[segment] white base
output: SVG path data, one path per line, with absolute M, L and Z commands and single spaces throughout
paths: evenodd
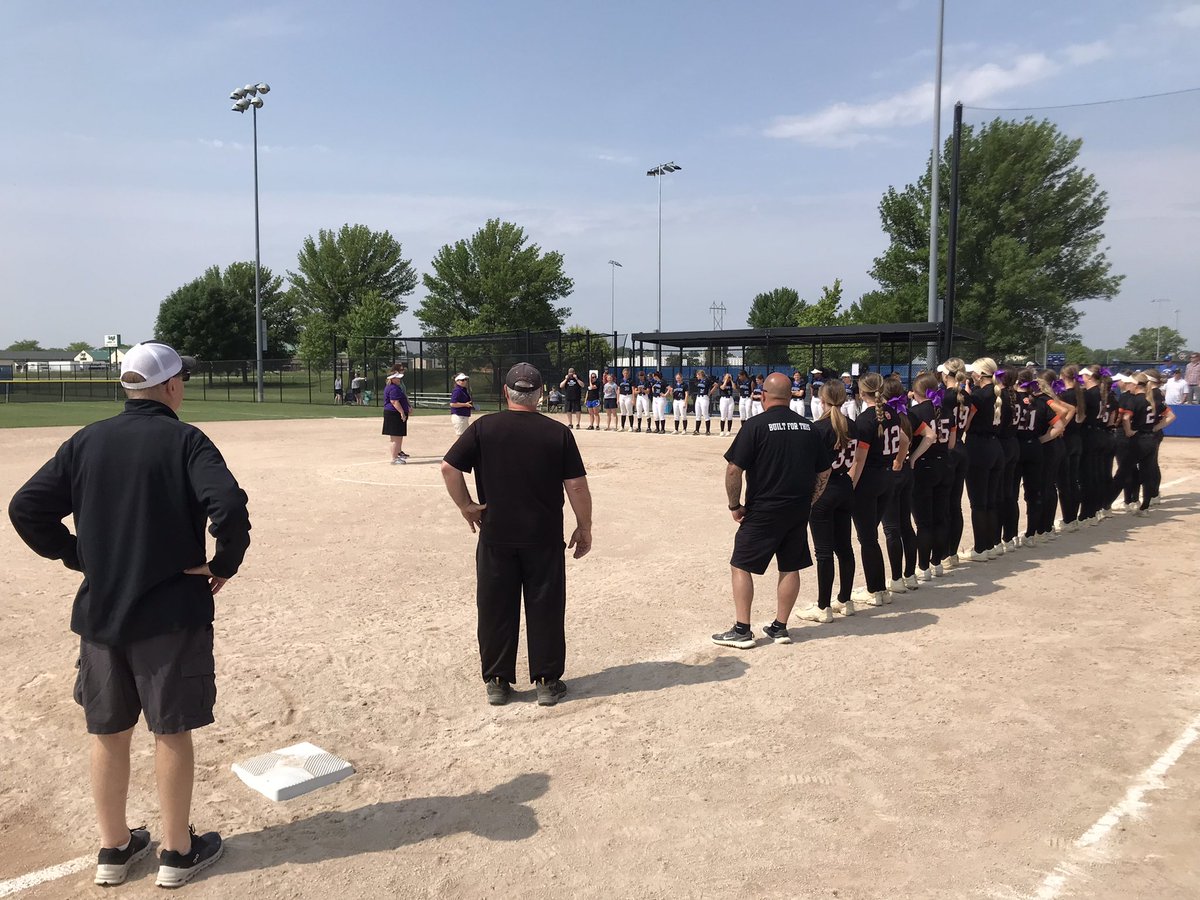
M 308 742 L 304 742 L 231 765 L 233 772 L 248 786 L 274 801 L 288 800 L 341 780 L 354 773 L 353 765 Z

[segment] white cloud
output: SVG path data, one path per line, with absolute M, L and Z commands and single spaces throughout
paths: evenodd
M 1188 28 L 1200 28 L 1200 4 L 1192 4 L 1173 11 L 1169 16 L 1169 20 L 1174 24 Z
M 1107 41 L 1099 40 L 1088 44 L 1068 46 L 1063 52 L 1065 58 L 1068 64 L 1075 66 L 1085 65 L 1109 58 L 1112 54 L 1112 50 Z
M 769 137 L 791 139 L 806 143 L 839 147 L 851 146 L 881 138 L 870 132 L 928 121 L 932 116 L 933 81 L 928 81 L 879 101 L 862 104 L 835 103 L 811 115 L 777 117 L 765 133 Z M 1061 70 L 1062 66 L 1042 53 L 1021 55 L 1008 67 L 990 63 L 956 73 L 943 82 L 943 97 L 948 103 L 953 97 L 971 105 L 989 101 L 1009 90 L 1044 80 Z

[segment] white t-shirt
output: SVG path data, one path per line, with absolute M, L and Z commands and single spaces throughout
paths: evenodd
M 1172 378 L 1167 381 L 1164 391 L 1167 405 L 1179 405 L 1185 403 L 1188 395 L 1189 386 L 1184 379 L 1177 379 Z

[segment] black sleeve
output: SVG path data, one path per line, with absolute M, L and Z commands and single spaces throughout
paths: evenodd
M 12 498 L 9 505 L 9 517 L 17 533 L 33 551 L 44 558 L 61 560 L 68 569 L 82 571 L 77 554 L 77 539 L 62 522 L 72 511 L 71 468 L 72 442 L 67 440 L 54 455 Z
M 749 428 L 740 428 L 724 457 L 727 461 L 743 470 L 753 469 L 756 454 L 757 433 L 759 429 L 753 426 Z
M 865 409 L 853 422 L 853 437 L 861 444 L 869 448 L 878 438 L 877 420 L 873 406 L 869 412 Z
M 216 446 L 204 435 L 197 431 L 197 438 L 189 452 L 188 473 L 193 492 L 211 523 L 209 529 L 210 533 L 216 540 L 216 549 L 208 567 L 214 576 L 231 579 L 238 571 L 250 543 L 249 531 L 251 527 L 247 507 L 247 495 L 239 486 Z
M 827 444 L 820 433 L 814 430 L 809 433 L 813 434 L 812 442 L 814 446 L 814 471 L 820 473 L 830 469 L 832 465 L 833 457 Z
M 444 456 L 444 461 L 453 467 L 465 473 L 470 473 L 478 463 L 479 453 L 476 427 L 477 423 L 473 423 L 455 442 Z
M 586 476 L 586 471 L 575 439 L 571 431 L 565 428 L 562 429 L 563 437 L 563 480 L 569 480 Z

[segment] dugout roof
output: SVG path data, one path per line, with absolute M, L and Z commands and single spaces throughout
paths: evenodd
M 631 339 L 634 343 L 677 349 L 689 349 L 719 347 L 753 347 L 810 345 L 815 346 L 856 345 L 910 343 L 914 345 L 943 341 L 945 337 L 943 328 L 939 323 L 920 322 L 795 328 L 739 329 L 712 331 L 647 332 L 631 334 Z M 980 335 L 955 327 L 953 337 L 955 341 L 980 341 Z

